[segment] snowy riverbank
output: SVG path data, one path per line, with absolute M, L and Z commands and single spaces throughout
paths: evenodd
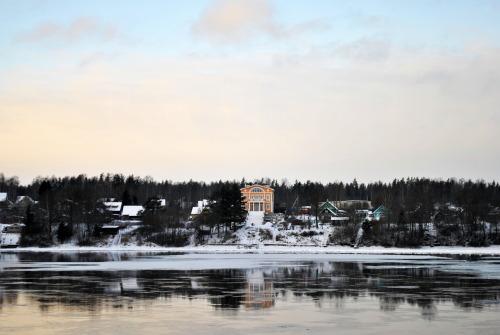
M 0 249 L 0 252 L 164 252 L 187 253 L 203 253 L 238 254 L 251 253 L 274 254 L 360 254 L 429 255 L 459 254 L 478 255 L 500 255 L 500 246 L 481 247 L 477 248 L 473 247 L 438 247 L 404 248 L 362 247 L 355 249 L 351 247 L 335 246 L 320 247 L 318 246 L 270 246 L 260 245 L 256 246 L 230 245 L 215 245 L 191 246 L 176 248 L 166 247 L 144 246 L 131 245 L 125 246 L 81 247 L 72 245 L 62 245 L 48 248 L 36 248 L 32 247 L 28 248 Z

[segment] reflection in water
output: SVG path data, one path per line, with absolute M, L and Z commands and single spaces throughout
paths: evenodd
M 274 297 L 273 282 L 266 282 L 264 276 L 263 272 L 260 270 L 250 270 L 246 272 L 247 281 L 245 291 L 245 299 L 244 303 L 245 307 L 250 308 L 269 308 L 274 306 Z
M 330 310 L 341 311 L 364 306 L 362 302 L 369 303 L 374 299 L 378 301 L 379 313 L 390 315 L 409 308 L 417 308 L 423 321 L 436 321 L 443 306 L 451 304 L 463 312 L 499 309 L 500 289 L 499 280 L 500 270 L 499 259 L 494 257 L 479 258 L 474 260 L 428 257 L 406 259 L 402 256 L 385 259 L 365 257 L 362 261 L 344 261 L 338 256 L 330 260 L 323 256 L 320 261 L 306 260 L 295 261 L 293 256 L 282 257 L 266 255 L 258 267 L 234 269 L 164 270 L 120 270 L 116 271 L 78 270 L 50 271 L 41 264 L 67 263 L 77 265 L 107 262 L 125 262 L 137 259 L 153 263 L 169 261 L 172 256 L 155 254 L 83 253 L 0 253 L 1 260 L 0 277 L 0 318 L 6 306 L 15 306 L 21 303 L 36 307 L 45 315 L 62 308 L 66 311 L 83 311 L 95 316 L 115 310 L 132 311 L 136 308 L 155 305 L 159 303 L 177 304 L 181 301 L 206 301 L 214 311 L 235 311 L 265 309 L 280 309 L 290 305 L 319 311 Z M 474 268 L 489 268 L 489 275 L 480 275 Z M 215 256 L 222 263 L 226 256 Z M 31 267 L 28 272 L 25 267 L 28 263 Z

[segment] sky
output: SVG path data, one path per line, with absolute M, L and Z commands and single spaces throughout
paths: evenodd
M 419 0 L 411 1 L 372 0 L 330 1 L 312 0 L 188 0 L 182 1 L 0 0 L 0 170 L 6 177 L 18 176 L 24 185 L 37 176 L 71 176 L 81 174 L 119 173 L 175 181 L 253 180 L 263 178 L 326 182 L 356 180 L 363 182 L 386 181 L 408 177 L 482 179 L 500 181 L 500 0 Z

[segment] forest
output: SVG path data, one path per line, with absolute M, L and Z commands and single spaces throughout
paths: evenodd
M 104 173 L 98 176 L 84 175 L 60 177 L 38 177 L 26 185 L 21 185 L 17 177 L 7 177 L 0 173 L 0 191 L 7 194 L 7 200 L 14 204 L 18 196 L 28 196 L 37 201 L 36 205 L 20 211 L 0 203 L 0 223 L 24 222 L 27 229 L 33 229 L 30 234 L 38 238 L 24 244 L 51 245 L 56 238 L 63 241 L 76 233 L 80 244 L 91 244 L 96 235 L 97 227 L 110 220 L 98 200 L 115 198 L 127 205 L 143 205 L 144 235 L 151 236 L 166 228 L 179 228 L 186 224 L 191 207 L 199 200 L 213 198 L 224 187 L 241 187 L 251 184 L 268 185 L 275 190 L 275 212 L 285 213 L 289 218 L 299 206 L 310 206 L 314 209 L 320 201 L 366 200 L 374 208 L 383 205 L 387 210 L 387 215 L 364 235 L 366 243 L 388 246 L 417 246 L 428 243 L 427 224 L 433 222 L 438 234 L 435 243 L 450 245 L 464 245 L 479 246 L 500 243 L 498 228 L 500 213 L 500 186 L 496 181 L 488 182 L 483 180 L 410 178 L 395 179 L 391 182 L 360 183 L 355 179 L 351 182 L 336 181 L 325 183 L 309 181 L 304 182 L 272 179 L 220 181 L 213 182 L 193 181 L 175 182 L 167 180 L 157 182 L 151 177 L 126 176 L 122 174 Z M 349 222 L 336 230 L 332 243 L 347 243 L 355 236 L 359 218 L 351 214 Z M 160 211 L 154 199 L 167 199 L 167 208 Z M 178 240 L 164 235 L 161 244 L 180 244 Z M 348 208 L 353 214 L 357 208 Z

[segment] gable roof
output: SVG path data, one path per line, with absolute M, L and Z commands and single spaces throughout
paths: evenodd
M 22 202 L 28 202 L 32 204 L 36 203 L 36 201 L 34 201 L 31 197 L 27 196 L 18 196 L 16 199 L 16 204 L 18 204 Z
M 322 213 L 323 212 L 328 212 L 332 214 L 337 214 L 339 210 L 332 202 L 327 200 L 327 201 L 320 203 L 319 204 L 318 212 Z
M 379 214 L 380 212 L 380 214 L 385 213 L 387 212 L 387 208 L 384 206 L 383 205 L 379 206 L 374 212 L 373 210 L 374 215 L 375 213 Z
M 124 207 L 123 205 L 122 213 L 121 211 L 122 216 L 126 216 L 135 217 L 140 216 L 140 211 L 144 210 L 144 208 L 143 206 L 131 205 L 125 205 Z
M 120 212 L 122 206 L 122 202 L 103 202 L 103 204 L 105 207 L 107 211 L 112 212 Z
M 195 206 L 197 207 L 193 207 L 191 213 L 191 215 L 197 215 L 201 214 L 202 210 L 202 208 Z

